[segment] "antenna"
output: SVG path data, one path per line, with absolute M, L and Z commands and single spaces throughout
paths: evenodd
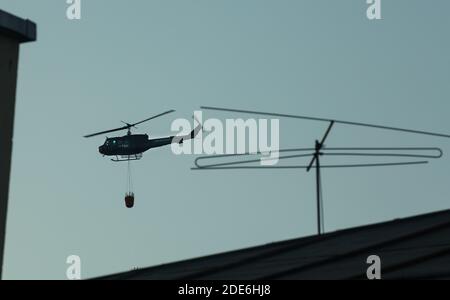
M 324 136 L 320 143 L 317 139 L 315 145 L 315 150 L 313 158 L 307 168 L 307 172 L 309 172 L 314 164 L 315 162 L 316 168 L 316 182 L 317 204 L 317 217 L 318 235 L 321 235 L 323 227 L 322 220 L 322 209 L 323 205 L 321 195 L 322 191 L 321 190 L 321 175 L 320 160 L 320 156 L 324 154 L 321 151 L 328 136 L 334 124 L 334 121 L 331 121 L 329 126 Z
M 329 123 L 327 130 L 321 140 L 315 140 L 315 148 L 306 148 L 284 149 L 278 150 L 279 154 L 284 153 L 288 153 L 299 152 L 299 154 L 287 155 L 278 157 L 279 160 L 283 160 L 295 158 L 313 157 L 308 165 L 266 166 L 249 166 L 244 164 L 260 162 L 260 159 L 242 160 L 242 158 L 256 155 L 251 153 L 238 154 L 214 155 L 199 157 L 194 161 L 195 167 L 191 170 L 220 170 L 253 169 L 305 169 L 309 173 L 313 167 L 316 169 L 316 198 L 317 220 L 317 229 L 318 235 L 323 234 L 324 229 L 322 187 L 321 172 L 323 168 L 358 168 L 379 167 L 419 165 L 428 164 L 428 159 L 440 159 L 443 155 L 443 151 L 439 148 L 414 148 L 410 147 L 396 148 L 392 147 L 376 148 L 367 148 L 362 147 L 354 148 L 329 148 L 325 147 L 325 143 L 333 127 L 337 124 L 356 126 L 368 127 L 401 132 L 439 137 L 450 138 L 450 135 L 423 131 L 369 124 L 310 117 L 240 110 L 209 107 L 201 107 L 201 109 L 208 110 L 266 115 L 278 117 L 302 119 L 314 121 L 320 121 Z M 321 158 L 322 156 L 371 157 L 396 158 L 414 158 L 414 161 L 408 161 L 367 163 L 347 164 L 321 165 Z M 210 164 L 201 164 L 200 161 L 229 158 L 236 157 L 241 160 L 226 162 L 222 162 Z

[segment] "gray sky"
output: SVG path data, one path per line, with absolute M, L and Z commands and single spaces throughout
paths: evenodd
M 448 114 L 450 110 L 450 43 L 448 34 L 450 1 L 409 0 L 383 1 L 383 20 L 369 22 L 365 15 L 366 1 L 269 0 L 111 1 L 83 1 L 81 21 L 66 20 L 64 0 L 0 0 L 0 8 L 37 22 L 39 32 L 38 42 L 24 45 L 21 50 L 11 186 L 6 247 L 5 278 L 10 279 L 65 279 L 66 257 L 75 253 L 82 258 L 82 276 L 86 278 L 313 234 L 316 228 L 314 176 L 299 170 L 263 171 L 193 172 L 193 156 L 174 156 L 168 148 L 148 151 L 140 162 L 133 164 L 136 205 L 132 210 L 124 208 L 126 165 L 114 163 L 98 155 L 97 148 L 105 138 L 82 139 L 84 134 L 121 125 L 119 120 L 136 121 L 169 109 L 176 109 L 177 113 L 140 126 L 138 131 L 159 137 L 170 133 L 171 120 L 180 117 L 189 118 L 194 110 L 205 105 L 309 115 L 450 133 Z M 448 157 L 426 166 L 360 170 L 325 170 L 323 176 L 326 230 L 330 231 L 448 208 L 449 179 Z M 328 140 L 328 146 L 438 146 L 449 152 L 450 140 L 341 126 L 337 126 Z M 326 128 L 325 124 L 282 119 L 280 126 L 282 147 L 310 147 Z M 234 115 L 208 112 L 205 117 L 238 117 Z

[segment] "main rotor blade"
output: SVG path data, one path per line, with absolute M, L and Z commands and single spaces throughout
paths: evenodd
M 125 122 L 121 121 L 127 125 L 119 128 L 104 131 L 91 134 L 85 136 L 83 137 L 88 138 L 104 134 L 128 129 L 135 126 L 151 120 L 162 116 L 176 111 L 174 110 L 170 110 L 152 117 L 139 122 L 133 124 L 129 124 Z
M 125 130 L 129 128 L 129 126 L 125 126 L 118 128 L 104 131 L 91 134 L 83 136 L 86 138 L 88 138 L 104 134 L 118 131 Z
M 175 110 L 171 110 L 167 111 L 152 117 L 136 123 L 132 124 L 129 124 L 133 127 L 135 126 L 151 120 L 154 119 L 155 119 L 164 115 L 175 112 Z

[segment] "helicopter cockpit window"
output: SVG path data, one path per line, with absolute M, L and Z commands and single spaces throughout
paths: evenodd
M 105 144 L 107 146 L 115 146 L 117 143 L 117 141 L 113 139 L 110 139 L 106 141 Z

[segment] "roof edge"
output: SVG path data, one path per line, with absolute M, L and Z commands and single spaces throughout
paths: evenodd
M 37 37 L 37 26 L 34 22 L 27 19 L 23 19 L 4 11 L 0 9 L 0 33 L 1 33 L 6 35 L 19 41 L 17 42 L 23 43 L 36 41 Z
M 126 271 L 89 278 L 91 280 L 105 280 L 119 278 L 126 279 L 144 272 L 158 269 L 178 264 L 192 262 L 210 258 L 217 256 L 230 255 L 241 253 L 245 251 L 250 251 L 265 247 L 299 242 L 304 241 L 321 241 L 331 237 L 335 237 L 343 234 L 365 230 L 398 223 L 407 222 L 416 219 L 422 219 L 450 213 L 450 209 L 435 211 L 422 214 L 398 218 L 386 221 L 363 225 L 329 232 L 319 236 L 318 235 L 314 235 L 291 239 L 254 246 L 207 255 L 172 262 L 164 263 L 147 267 L 137 270 Z

